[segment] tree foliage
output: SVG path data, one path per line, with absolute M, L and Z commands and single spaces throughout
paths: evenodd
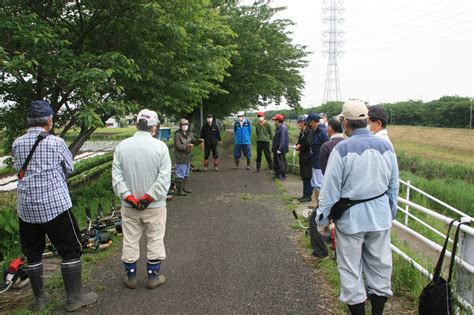
M 283 96 L 291 106 L 298 106 L 303 81 L 298 70 L 305 65 L 303 48 L 292 45 L 286 29 L 291 21 L 275 19 L 275 15 L 279 10 L 257 2 L 250 7 L 239 7 L 235 1 L 203 0 L 91 0 L 63 1 L 1 0 L 0 15 L 0 95 L 3 106 L 0 110 L 0 128 L 5 128 L 4 146 L 8 152 L 12 140 L 26 129 L 25 110 L 32 99 L 47 99 L 53 107 L 56 133 L 63 137 L 71 128 L 80 129 L 79 135 L 69 146 L 75 155 L 87 138 L 111 116 L 121 116 L 145 107 L 157 110 L 163 115 L 185 115 L 191 113 L 204 104 L 207 110 L 220 114 L 253 107 L 264 102 L 280 102 Z

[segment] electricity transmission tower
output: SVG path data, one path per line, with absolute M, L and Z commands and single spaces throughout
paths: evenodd
M 341 0 L 325 0 L 323 9 L 322 10 L 322 20 L 324 24 L 328 24 L 329 28 L 323 31 L 323 55 L 328 57 L 323 103 L 330 101 L 341 101 L 341 92 L 337 59 L 343 54 L 342 46 L 344 42 L 342 38 L 344 32 L 340 29 L 340 25 L 344 20 L 341 16 L 344 11 Z

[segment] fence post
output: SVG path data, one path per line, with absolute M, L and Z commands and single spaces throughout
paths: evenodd
M 410 196 L 410 185 L 411 183 L 409 179 L 407 182 L 406 199 L 407 201 L 411 201 L 409 200 Z M 405 226 L 408 226 L 408 218 L 409 218 L 408 214 L 409 210 L 409 206 L 407 205 L 405 205 L 405 212 L 406 210 L 405 219 Z
M 472 305 L 474 305 L 474 276 L 467 271 L 462 268 L 458 268 L 456 273 L 456 286 L 455 291 L 466 301 Z M 469 264 L 474 265 L 474 236 L 468 234 L 460 231 L 461 241 L 459 255 L 460 258 Z

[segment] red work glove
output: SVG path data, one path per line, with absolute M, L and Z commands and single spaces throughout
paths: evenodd
M 123 200 L 126 202 L 131 205 L 132 205 L 132 207 L 136 209 L 141 210 L 140 207 L 139 201 L 133 195 L 129 195 Z
M 141 197 L 140 196 L 139 202 L 138 200 L 140 206 L 140 210 L 143 210 L 147 208 L 150 204 L 151 203 L 155 201 L 150 195 L 146 194 Z

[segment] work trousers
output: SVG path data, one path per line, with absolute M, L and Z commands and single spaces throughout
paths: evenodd
M 311 178 L 304 178 L 303 181 L 303 196 L 306 197 L 311 197 L 313 192 L 313 188 L 311 184 Z
M 367 299 L 367 294 L 373 294 L 387 297 L 392 296 L 391 284 L 392 262 L 392 258 L 390 244 L 390 229 L 382 231 L 372 232 L 364 232 L 353 234 L 345 234 L 338 229 L 336 224 L 336 244 L 337 261 L 341 285 L 340 302 L 351 305 L 362 303 Z M 364 272 L 367 284 L 367 293 L 364 284 L 362 272 Z
M 207 160 L 208 160 L 211 152 L 212 150 L 212 154 L 214 161 L 218 159 L 218 148 L 217 144 L 205 144 L 204 149 L 204 159 Z
M 264 154 L 270 170 L 273 168 L 272 163 L 272 159 L 270 151 L 270 143 L 265 141 L 257 141 L 257 152 L 256 165 L 257 169 L 260 169 L 261 165 L 262 155 L 262 150 Z
M 274 153 L 274 167 L 275 177 L 286 177 L 287 173 L 288 163 L 287 165 L 286 153 L 279 154 L 275 153 Z
M 148 208 L 142 211 L 132 208 L 122 207 L 122 221 L 123 239 L 122 260 L 126 263 L 132 263 L 137 261 L 140 256 L 139 242 L 143 234 L 145 234 L 147 241 L 147 257 L 148 261 L 164 260 L 166 258 L 166 254 L 164 244 L 164 239 L 167 215 L 167 211 L 166 207 L 152 208 Z
M 67 210 L 48 222 L 39 224 L 29 223 L 19 219 L 19 227 L 21 247 L 23 252 L 27 258 L 28 265 L 40 263 L 45 249 L 46 234 L 52 244 L 64 261 L 69 260 L 74 260 L 80 257 L 82 253 L 81 235 L 75 218 L 71 210 Z

